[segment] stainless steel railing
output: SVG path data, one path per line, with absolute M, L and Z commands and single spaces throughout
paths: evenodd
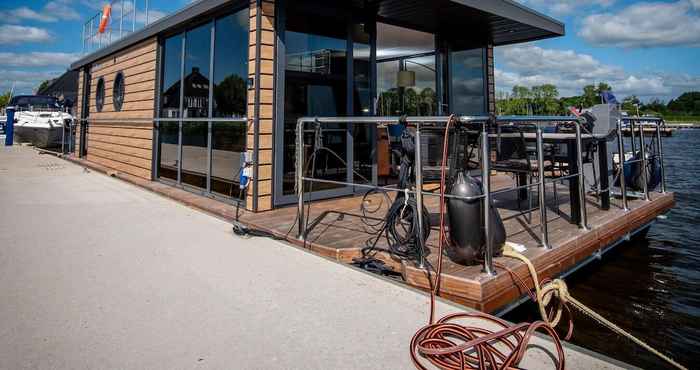
M 433 193 L 423 191 L 422 161 L 420 139 L 422 129 L 429 127 L 444 127 L 450 117 L 444 116 L 437 117 L 344 117 L 305 117 L 298 119 L 296 130 L 297 151 L 296 156 L 296 188 L 298 199 L 297 207 L 298 237 L 302 241 L 307 238 L 304 204 L 312 198 L 305 195 L 304 182 L 314 182 L 350 186 L 411 194 L 415 195 L 418 210 L 423 209 L 423 196 L 440 196 Z M 484 260 L 484 271 L 489 274 L 495 274 L 490 226 L 490 207 L 492 194 L 513 191 L 534 186 L 538 187 L 541 224 L 541 245 L 546 248 L 550 248 L 545 201 L 545 189 L 543 143 L 542 122 L 575 123 L 576 133 L 578 172 L 564 177 L 554 178 L 553 182 L 560 181 L 565 178 L 577 178 L 579 182 L 578 197 L 579 195 L 581 227 L 587 227 L 587 218 L 582 157 L 582 137 L 579 118 L 575 117 L 507 117 L 463 116 L 454 118 L 460 123 L 481 125 L 482 168 L 482 195 L 467 197 L 450 195 L 446 197 L 470 201 L 483 199 L 483 208 L 484 228 L 486 244 Z M 304 143 L 305 125 L 311 123 L 319 125 L 336 124 L 397 125 L 401 119 L 414 127 L 416 144 L 414 171 L 416 179 L 414 189 L 403 189 L 313 178 L 305 175 L 306 164 Z M 526 122 L 537 124 L 536 137 L 539 182 L 499 191 L 492 193 L 490 189 L 490 145 L 489 126 L 498 124 L 499 122 L 518 123 Z M 418 215 L 418 231 L 422 233 L 424 221 L 419 210 Z M 423 243 L 423 236 L 419 234 L 419 243 Z M 425 261 L 418 261 L 421 266 Z
M 624 182 L 624 163 L 640 163 L 642 169 L 641 173 L 643 185 L 643 193 L 645 201 L 651 201 L 646 168 L 650 159 L 659 160 L 661 175 L 661 194 L 666 193 L 666 180 L 661 128 L 665 126 L 665 122 L 662 118 L 656 117 L 624 117 L 618 121 L 618 141 L 620 156 L 620 165 L 623 170 L 621 177 L 620 175 L 621 189 L 624 209 L 628 209 L 626 185 Z M 630 143 L 633 155 L 637 152 L 636 147 L 637 143 L 635 134 L 638 129 L 639 133 L 639 145 L 640 159 L 631 159 L 625 162 L 624 155 L 625 151 L 622 131 L 624 122 L 628 124 L 631 138 Z M 646 146 L 644 130 L 644 125 L 653 125 L 655 129 L 656 153 L 648 158 L 646 154 Z

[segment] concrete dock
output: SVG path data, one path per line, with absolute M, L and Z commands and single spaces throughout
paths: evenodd
M 267 239 L 242 239 L 233 235 L 230 224 L 114 178 L 84 169 L 72 163 L 27 147 L 0 147 L 0 354 L 0 369 L 186 369 L 197 368 L 276 369 L 413 369 L 408 352 L 410 338 L 427 320 L 428 299 L 423 293 L 312 254 L 292 246 Z M 630 367 L 573 346 L 565 346 L 567 369 L 602 369 Z M 538 336 L 521 366 L 533 369 L 552 368 L 551 343 Z M 438 307 L 440 315 L 465 309 L 440 300 Z

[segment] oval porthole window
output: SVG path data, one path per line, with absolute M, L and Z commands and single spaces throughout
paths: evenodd
M 113 99 L 114 111 L 121 111 L 124 100 L 124 89 L 125 91 L 124 82 L 124 77 L 122 72 L 118 72 L 116 76 L 114 81 L 113 92 L 113 96 L 112 94 Z
M 96 102 L 95 100 L 96 108 L 97 112 L 101 112 L 103 110 L 105 95 L 105 86 L 104 79 L 100 78 L 97 83 L 96 90 Z

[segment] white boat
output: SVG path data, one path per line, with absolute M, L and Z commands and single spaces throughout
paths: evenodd
M 57 98 L 49 96 L 21 95 L 12 98 L 10 105 L 15 107 L 15 120 L 13 132 L 17 142 L 27 142 L 37 147 L 43 148 L 60 146 L 63 136 L 63 131 L 64 125 L 69 124 L 74 119 L 69 113 L 63 112 Z

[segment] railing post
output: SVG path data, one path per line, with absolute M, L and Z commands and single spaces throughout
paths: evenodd
M 65 154 L 65 134 L 66 126 L 66 122 L 64 119 L 62 127 L 62 132 L 61 149 L 61 153 L 62 155 Z
M 536 139 L 538 162 L 538 172 L 539 182 L 538 187 L 541 224 L 541 241 L 542 247 L 549 249 L 551 248 L 548 238 L 547 209 L 546 210 L 544 166 L 543 141 L 543 135 L 541 126 L 537 123 Z
M 644 136 L 644 130 L 643 126 L 640 121 L 639 127 L 640 139 L 641 169 L 641 173 L 643 185 L 644 199 L 649 202 L 650 198 L 648 188 L 647 165 L 646 152 Z
M 586 202 L 585 183 L 582 152 L 583 152 L 583 145 L 581 132 L 580 121 L 575 123 L 576 132 L 577 150 L 578 179 L 579 194 L 580 210 L 580 227 L 585 230 L 588 230 Z
M 657 137 L 657 147 L 658 151 L 657 154 L 660 165 L 661 175 L 661 193 L 666 194 L 666 184 L 665 173 L 664 158 L 663 147 L 662 143 L 661 128 L 662 123 L 666 123 L 663 120 L 657 123 L 656 133 Z
M 619 177 L 623 208 L 624 211 L 629 211 L 627 199 L 625 178 L 624 171 L 625 154 L 622 127 L 622 120 L 618 118 L 617 127 L 618 142 L 619 158 Z
M 492 116 L 488 121 L 483 123 L 482 130 L 482 175 L 483 199 L 484 205 L 483 209 L 484 227 L 485 247 L 484 269 L 487 274 L 492 275 L 496 275 L 496 273 L 493 262 L 493 245 L 490 233 L 490 160 L 489 137 L 489 123 L 494 122 L 495 124 L 495 120 Z
M 296 132 L 297 149 L 296 174 L 296 181 L 298 200 L 297 218 L 298 220 L 298 230 L 297 239 L 304 241 L 306 237 L 304 214 L 304 182 L 303 178 L 305 174 L 304 167 L 305 160 L 304 139 L 304 121 L 300 118 L 297 123 Z
M 415 140 L 415 155 L 414 164 L 416 195 L 416 209 L 418 225 L 418 246 L 420 253 L 419 267 L 423 268 L 425 263 L 423 242 L 424 238 L 423 227 L 425 220 L 423 220 L 423 193 L 422 195 L 423 188 L 422 165 L 421 140 L 421 125 L 419 121 L 416 125 Z

